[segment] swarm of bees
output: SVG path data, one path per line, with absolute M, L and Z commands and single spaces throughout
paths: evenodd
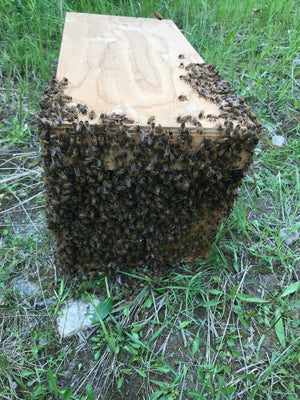
M 44 176 L 47 204 L 46 214 L 48 226 L 56 238 L 57 264 L 63 269 L 73 272 L 106 271 L 117 276 L 119 269 L 130 269 L 136 264 L 150 271 L 164 271 L 165 266 L 171 263 L 179 263 L 186 259 L 198 259 L 206 256 L 222 222 L 226 220 L 232 209 L 241 181 L 252 162 L 253 151 L 261 133 L 261 126 L 251 110 L 211 65 L 191 63 L 185 67 L 186 75 L 179 76 L 201 96 L 219 105 L 218 117 L 206 115 L 204 109 L 196 116 L 177 117 L 178 128 L 176 132 L 157 124 L 155 116 L 149 116 L 146 126 L 142 127 L 124 114 L 98 114 L 83 104 L 72 105 L 70 97 L 63 93 L 69 81 L 65 78 L 60 81 L 53 77 L 40 103 L 41 110 L 37 115 L 44 167 Z M 203 133 L 200 121 L 206 118 L 215 120 L 220 136 L 216 139 L 206 137 Z M 186 125 L 187 121 L 197 127 L 202 139 L 200 146 L 194 146 L 194 136 Z M 247 155 L 242 163 L 242 151 Z

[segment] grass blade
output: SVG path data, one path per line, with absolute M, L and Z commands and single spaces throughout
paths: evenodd
M 290 294 L 297 292 L 299 289 L 300 291 L 300 281 L 296 282 L 295 282 L 288 286 L 283 292 L 280 296 L 281 298 L 284 297 L 288 296 Z
M 276 324 L 275 325 L 275 331 L 281 345 L 285 350 L 286 347 L 286 342 L 285 331 L 283 321 L 281 314 L 281 311 L 278 307 L 275 312 L 275 320 L 277 320 Z
M 235 296 L 239 299 L 246 302 L 255 303 L 268 303 L 268 300 L 263 299 L 249 295 L 245 294 L 244 294 L 239 293 Z

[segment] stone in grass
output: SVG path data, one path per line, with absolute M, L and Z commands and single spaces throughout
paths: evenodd
M 29 297 L 33 296 L 37 294 L 39 290 L 39 286 L 35 284 L 34 283 L 22 278 L 17 278 L 13 280 L 13 286 L 16 291 L 23 297 Z
M 272 138 L 272 141 L 273 145 L 274 145 L 278 147 L 282 147 L 286 142 L 286 138 L 283 136 L 278 135 L 274 135 Z
M 282 240 L 288 245 L 290 245 L 297 241 L 299 238 L 299 234 L 298 230 L 294 231 L 295 232 L 288 233 L 288 231 L 286 228 L 282 228 L 284 229 L 281 229 L 280 236 L 281 240 Z
M 57 325 L 59 333 L 61 337 L 65 337 L 70 336 L 75 334 L 79 331 L 83 329 L 92 325 L 91 316 L 86 314 L 94 314 L 94 307 L 89 303 L 85 302 L 81 300 L 69 300 L 61 309 L 62 314 L 57 318 Z M 95 299 L 94 300 L 95 307 L 99 304 L 99 300 Z

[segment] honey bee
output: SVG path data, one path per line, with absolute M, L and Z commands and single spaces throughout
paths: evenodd
M 84 126 L 87 133 L 91 133 L 91 129 L 90 125 L 88 121 L 85 121 L 83 125 Z
M 72 183 L 68 182 L 66 182 L 65 184 L 64 182 L 63 188 L 64 190 L 68 190 L 72 188 Z
M 50 126 L 50 122 L 52 121 L 49 121 L 46 117 L 42 117 L 36 116 L 39 121 L 40 122 L 44 125 L 46 126 Z
M 178 98 L 180 101 L 187 101 L 188 99 L 186 95 L 179 95 Z
M 185 191 L 187 191 L 189 189 L 190 185 L 190 184 L 188 180 L 184 180 L 182 183 L 182 187 L 181 189 Z
M 149 125 L 152 124 L 155 120 L 155 116 L 153 115 L 149 117 L 147 121 L 148 126 Z
M 68 117 L 66 118 L 68 122 L 74 122 L 76 118 L 77 120 L 78 118 L 78 117 L 72 113 L 70 113 L 66 116 Z
M 185 115 L 187 116 L 183 116 L 182 119 L 183 122 L 190 122 L 192 120 L 192 116 L 190 115 Z
M 164 158 L 168 158 L 169 157 L 171 153 L 170 154 L 170 149 L 168 145 L 165 150 L 164 157 Z
M 217 120 L 216 123 L 218 131 L 222 131 L 222 123 L 221 122 Z
M 196 66 L 196 64 L 194 63 L 189 63 L 186 67 L 187 71 L 189 69 L 195 68 Z
M 75 176 L 79 178 L 80 176 L 81 178 L 81 172 L 79 168 L 78 167 L 74 167 L 74 170 Z
M 99 119 L 103 120 L 108 118 L 107 114 L 103 113 L 101 113 L 99 117 Z
M 82 120 L 81 122 L 80 120 L 76 126 L 76 132 L 82 132 L 83 124 Z
M 155 131 L 154 130 L 154 134 L 161 135 L 163 132 L 163 127 L 160 125 L 162 124 L 158 124 Z M 152 128 L 154 128 L 153 125 Z
M 96 115 L 95 111 L 92 110 L 91 112 L 90 110 L 89 117 L 91 120 L 95 119 Z
M 54 101 L 51 106 L 51 107 L 53 110 L 57 110 L 61 109 L 61 106 L 58 101 Z
M 128 130 L 127 132 L 130 133 L 134 133 L 135 131 L 135 127 L 133 126 L 131 126 Z
M 179 68 L 184 68 L 184 63 L 181 62 L 179 65 Z
M 72 101 L 72 97 L 68 95 L 62 95 L 62 94 L 61 92 L 58 96 L 58 100 L 61 102 L 70 102 Z M 66 107 L 65 104 L 64 107 Z
M 198 117 L 200 119 L 202 119 L 204 116 L 205 112 L 203 110 L 199 112 Z
M 214 120 L 212 119 L 217 118 L 212 114 L 207 114 L 206 117 L 209 121 Z
M 184 54 L 179 54 L 178 58 L 180 59 L 184 59 L 185 58 Z
M 153 14 L 156 19 L 161 20 L 164 18 L 161 16 L 162 15 L 157 12 L 154 12 Z
M 257 8 L 253 8 L 252 11 L 254 13 L 260 13 L 261 11 L 261 9 Z

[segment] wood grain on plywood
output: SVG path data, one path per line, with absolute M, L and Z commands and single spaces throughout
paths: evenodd
M 202 98 L 185 82 L 178 78 L 187 71 L 178 67 L 182 61 L 186 65 L 191 62 L 203 64 L 203 60 L 171 20 L 162 20 L 89 14 L 67 13 L 57 72 L 58 79 L 68 77 L 69 85 L 66 89 L 66 93 L 72 97 L 74 104 L 82 103 L 99 113 L 124 113 L 138 124 L 145 126 L 150 115 L 156 115 L 156 123 L 166 127 L 178 127 L 176 120 L 177 116 L 189 115 L 196 116 L 203 110 L 208 114 L 218 114 L 218 106 Z M 203 121 L 203 126 L 209 131 L 215 131 L 215 124 L 209 121 Z M 187 96 L 187 101 L 181 101 L 177 98 L 181 95 Z M 179 60 L 179 54 L 183 54 L 184 58 Z

